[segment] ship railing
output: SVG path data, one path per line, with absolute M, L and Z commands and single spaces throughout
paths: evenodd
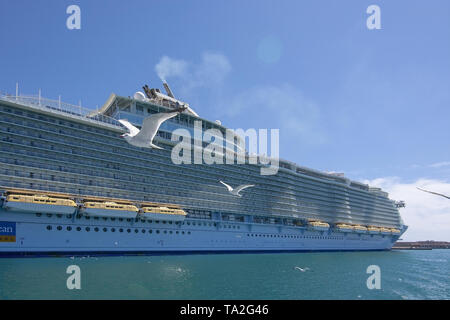
M 60 113 L 73 118 L 79 118 L 94 123 L 106 124 L 116 128 L 121 126 L 117 120 L 111 117 L 99 113 L 92 109 L 86 108 L 79 105 L 74 105 L 57 100 L 50 99 L 32 95 L 18 95 L 20 96 L 5 94 L 0 95 L 0 100 L 21 104 L 36 109 L 46 111 L 51 111 L 56 113 Z

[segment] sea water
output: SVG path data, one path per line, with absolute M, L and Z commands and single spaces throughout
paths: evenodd
M 450 299 L 450 250 L 429 250 L 411 251 L 395 250 L 380 252 L 271 253 L 263 254 L 222 254 L 98 257 L 94 256 L 72 257 L 23 258 L 0 258 L 0 299 Z M 74 275 L 66 272 L 71 264 L 79 267 L 79 279 L 80 289 L 68 289 L 67 279 Z M 372 276 L 378 276 L 380 288 L 369 289 L 368 280 Z M 369 266 L 378 266 L 380 273 L 375 275 L 371 272 Z

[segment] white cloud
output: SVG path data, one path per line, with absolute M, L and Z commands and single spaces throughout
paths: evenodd
M 231 70 L 231 65 L 226 56 L 218 53 L 207 53 L 203 53 L 201 62 L 196 68 L 193 75 L 193 79 L 196 81 L 198 86 L 212 85 L 216 85 L 221 83 L 229 73 Z
M 166 80 L 169 78 L 178 78 L 182 80 L 183 86 L 182 91 L 192 90 L 193 88 L 200 87 L 209 87 L 221 84 L 231 70 L 231 65 L 227 57 L 220 53 L 204 52 L 200 63 L 195 63 L 171 58 L 167 56 L 163 56 L 155 67 L 157 73 L 161 80 Z
M 417 187 L 445 194 L 450 194 L 450 182 L 440 180 L 424 179 L 419 179 L 415 182 L 409 183 L 402 182 L 400 178 L 394 177 L 385 177 L 372 180 L 363 181 L 371 186 L 380 187 L 389 193 L 391 199 L 406 201 L 406 207 L 399 210 L 405 223 L 409 228 L 402 238 L 409 241 L 428 240 L 433 240 L 450 241 L 450 200 L 418 190 Z
M 210 108 L 214 108 L 214 112 L 217 116 L 230 119 L 244 116 L 257 120 L 254 125 L 259 127 L 276 128 L 280 129 L 280 135 L 288 141 L 299 141 L 310 144 L 320 144 L 326 140 L 319 107 L 312 101 L 306 98 L 299 89 L 287 83 L 283 84 L 267 86 L 258 86 L 238 92 L 233 90 L 233 94 L 223 94 L 227 87 L 225 81 L 232 69 L 231 65 L 227 57 L 220 53 L 204 52 L 199 63 L 174 59 L 164 55 L 155 67 L 159 76 L 164 80 L 170 78 L 180 80 L 181 86 L 176 90 L 180 97 L 196 99 L 195 89 L 208 88 L 201 93 L 203 97 L 212 94 L 216 102 Z
M 155 67 L 155 70 L 161 80 L 165 81 L 169 77 L 177 77 L 182 76 L 186 73 L 188 65 L 187 61 L 181 60 L 173 59 L 167 56 L 163 56 Z
M 435 163 L 430 165 L 430 167 L 435 168 L 439 168 L 443 167 L 450 166 L 450 161 L 445 161 L 443 162 Z

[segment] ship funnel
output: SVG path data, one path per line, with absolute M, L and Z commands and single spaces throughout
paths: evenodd
M 142 87 L 148 99 L 151 99 L 152 97 L 152 95 L 148 86 L 149 85 L 145 85 Z
M 172 98 L 175 98 L 172 91 L 171 90 L 168 84 L 167 85 L 167 81 L 166 83 L 164 80 L 163 85 L 166 91 L 168 96 Z

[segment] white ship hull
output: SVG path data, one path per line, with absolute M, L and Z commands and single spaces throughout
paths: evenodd
M 318 231 L 324 231 L 324 232 L 329 230 L 329 227 L 313 226 L 311 226 L 310 229 Z
M 80 212 L 88 216 L 93 217 L 105 217 L 122 218 L 129 219 L 129 218 L 133 219 L 137 217 L 137 212 L 133 211 L 121 210 L 115 210 L 99 208 L 85 208 Z
M 5 202 L 4 207 L 5 209 L 13 211 L 17 211 L 31 213 L 39 213 L 60 214 L 65 214 L 63 215 L 71 214 L 75 213 L 76 207 L 57 205 L 52 205 L 35 203 L 17 202 L 12 201 L 8 202 Z
M 144 213 L 140 213 L 139 215 L 146 219 L 150 220 L 167 221 L 183 221 L 185 220 L 185 216 L 184 215 L 172 214 L 151 213 L 142 212 Z
M 337 228 L 338 231 L 344 233 L 353 233 L 354 231 L 353 229 L 345 228 Z
M 304 227 L 238 222 L 230 222 L 201 219 L 187 219 L 183 222 L 132 220 L 131 222 L 108 219 L 88 219 L 81 217 L 75 219 L 53 215 L 49 217 L 45 215 L 41 216 L 12 212 L 0 209 L 0 225 L 13 225 L 14 241 L 6 242 L 0 241 L 0 255 L 4 256 L 30 254 L 95 254 L 205 252 L 232 252 L 304 251 L 334 251 L 389 250 L 399 236 L 375 235 L 351 233 L 345 234 L 331 230 L 326 232 L 316 231 Z

